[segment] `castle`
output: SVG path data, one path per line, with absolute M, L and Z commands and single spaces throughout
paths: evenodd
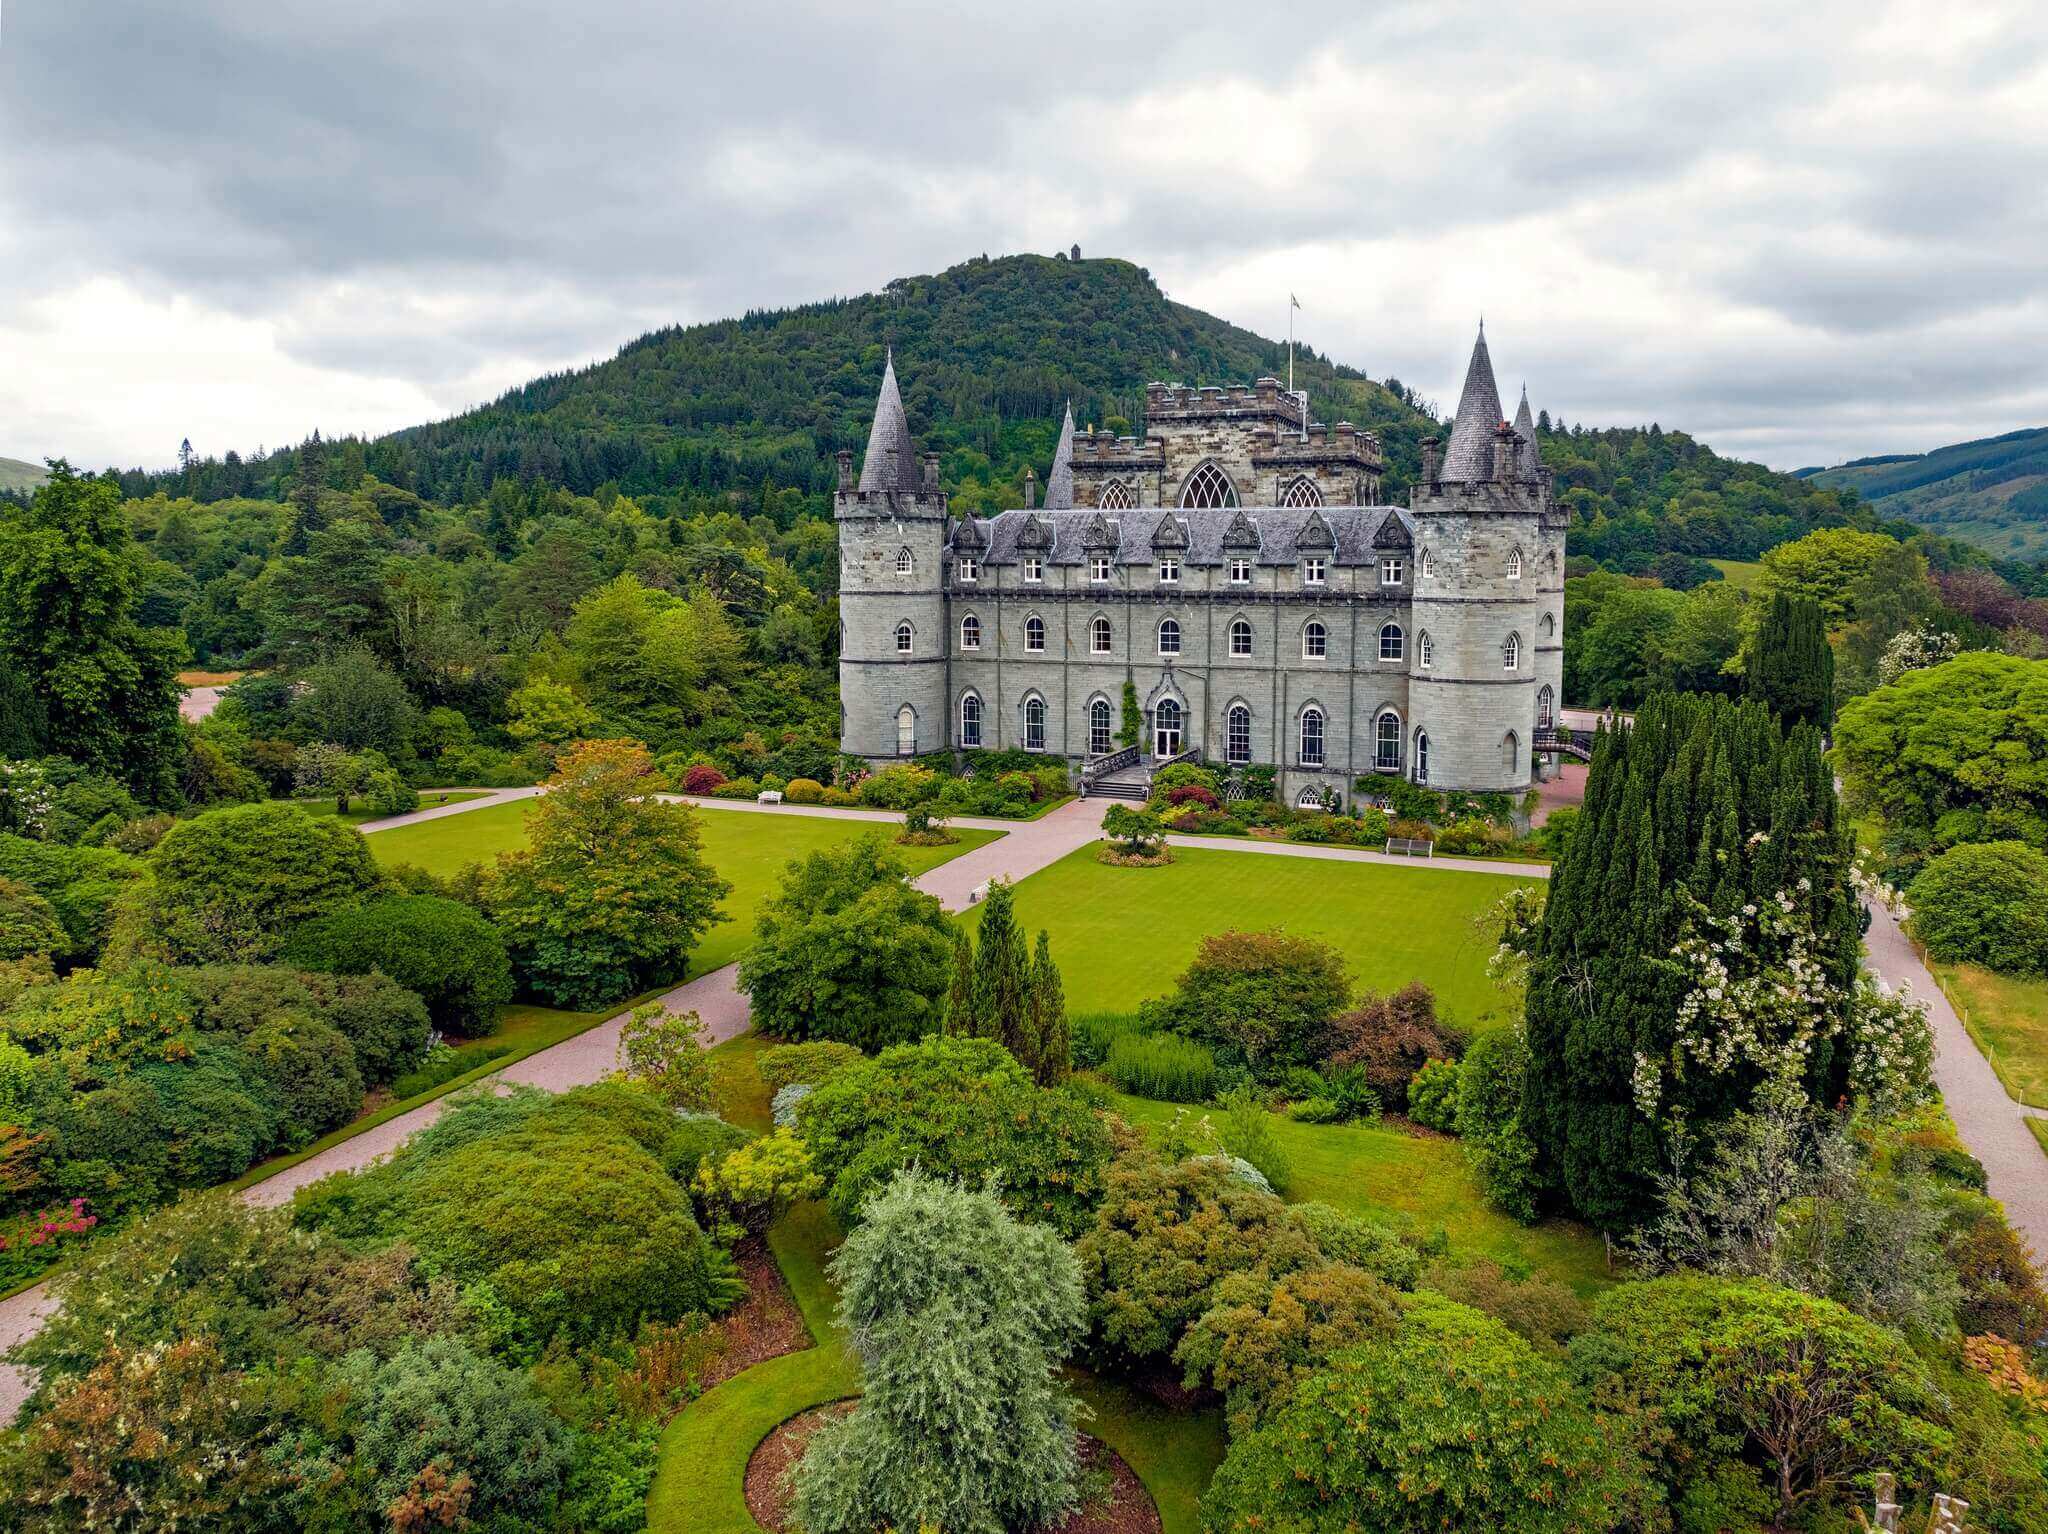
M 916 454 L 890 360 L 857 483 L 850 451 L 839 453 L 842 751 L 875 760 L 945 750 L 1018 747 L 1098 768 L 1119 749 L 1125 684 L 1132 683 L 1144 716 L 1137 754 L 1152 765 L 1194 754 L 1214 764 L 1274 766 L 1288 804 L 1351 798 L 1355 780 L 1385 773 L 1440 789 L 1521 791 L 1542 771 L 1536 759 L 1561 701 L 1565 522 L 1538 456 L 1526 390 L 1512 425 L 1504 416 L 1482 326 L 1447 442 L 1424 441 L 1422 474 L 1405 508 L 1380 504 L 1383 457 L 1375 433 L 1309 422 L 1305 398 L 1270 378 L 1233 388 L 1149 384 L 1142 437 L 1075 431 L 1069 410 L 1040 507 L 1028 473 L 1021 507 L 985 518 L 949 516 L 935 454 Z

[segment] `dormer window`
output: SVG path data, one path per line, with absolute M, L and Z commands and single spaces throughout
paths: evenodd
M 1321 557 L 1306 557 L 1303 563 L 1302 579 L 1305 586 L 1320 586 L 1325 584 L 1326 560 Z
M 972 584 L 978 582 L 979 566 L 978 560 L 972 557 L 960 557 L 956 563 L 956 574 L 959 581 L 964 584 Z
M 1025 557 L 1023 564 L 1023 578 L 1026 584 L 1040 584 L 1043 579 L 1043 561 L 1041 557 L 1034 555 Z
M 1177 557 L 1165 556 L 1159 560 L 1158 579 L 1162 584 L 1174 584 L 1180 581 L 1180 562 Z
M 1405 561 L 1401 558 L 1382 558 L 1380 566 L 1380 580 L 1382 585 L 1399 585 L 1403 581 Z
M 1230 563 L 1230 573 L 1229 578 L 1231 584 L 1250 584 L 1252 577 L 1252 561 L 1247 558 L 1233 558 Z
M 1111 558 L 1106 554 L 1097 553 L 1090 557 L 1090 578 L 1092 583 L 1107 583 L 1111 577 Z

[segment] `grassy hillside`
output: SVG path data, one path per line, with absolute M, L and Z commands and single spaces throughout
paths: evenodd
M 40 465 L 0 456 L 0 492 L 10 492 L 31 490 L 43 483 L 46 478 L 46 472 Z
M 1834 468 L 1802 472 L 1814 484 L 1857 492 L 1880 512 L 1968 542 L 2003 557 L 2035 561 L 2048 554 L 2048 428 L 2034 428 L 1950 446 L 1922 455 L 1891 455 L 1859 460 Z

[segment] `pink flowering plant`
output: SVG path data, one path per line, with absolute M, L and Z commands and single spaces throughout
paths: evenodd
M 98 1217 L 88 1211 L 86 1199 L 79 1197 L 37 1212 L 25 1212 L 0 1225 L 0 1286 L 9 1286 L 41 1274 L 75 1249 L 98 1224 Z

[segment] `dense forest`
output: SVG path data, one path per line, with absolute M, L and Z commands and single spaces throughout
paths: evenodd
M 2048 551 L 2048 428 L 2034 428 L 1947 446 L 1924 454 L 1888 455 L 1856 460 L 1831 469 L 1802 470 L 1800 476 L 1824 487 L 1852 490 L 1878 506 L 1878 510 L 2012 559 L 2040 560 Z

